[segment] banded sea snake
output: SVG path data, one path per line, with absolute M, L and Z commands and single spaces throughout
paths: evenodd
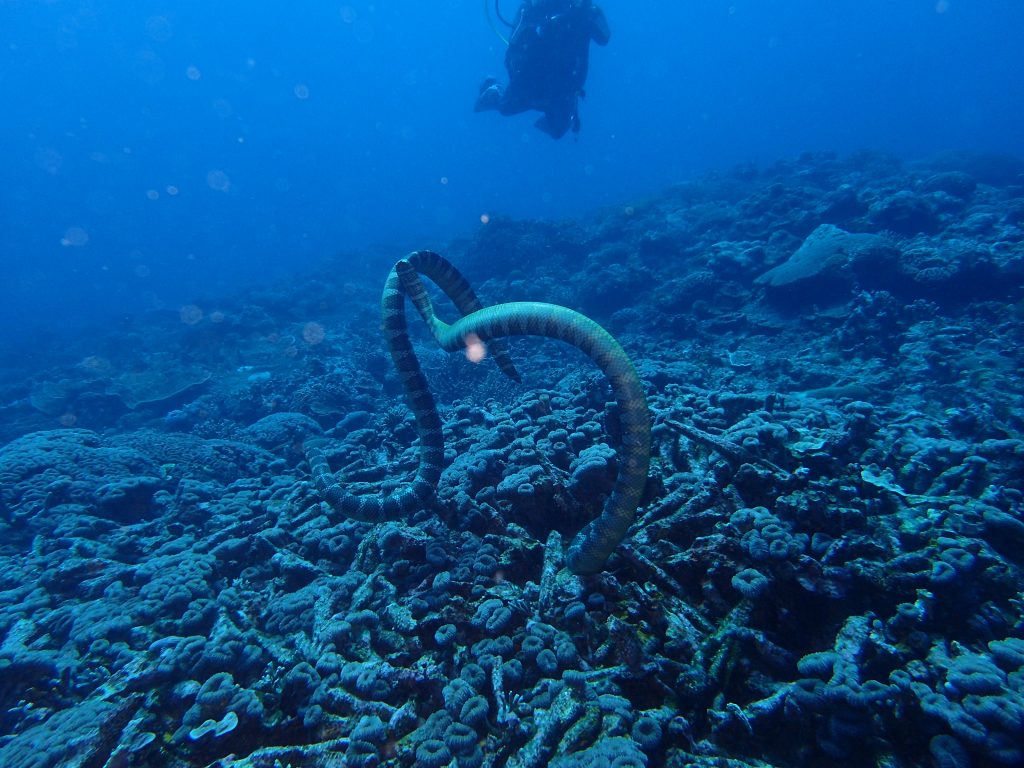
M 567 566 L 576 574 L 592 574 L 601 571 L 613 550 L 622 541 L 634 519 L 644 489 L 650 461 L 650 417 L 641 382 L 625 350 L 600 325 L 580 313 L 558 305 L 536 302 L 511 302 L 483 308 L 467 281 L 450 262 L 432 251 L 418 251 L 399 261 L 388 275 L 382 297 L 382 328 L 414 416 L 419 439 L 419 464 L 414 480 L 385 496 L 361 496 L 347 491 L 333 476 L 324 453 L 322 440 L 306 441 L 306 455 L 318 493 L 339 514 L 362 521 L 377 522 L 398 518 L 425 503 L 435 490 L 442 471 L 444 451 L 441 422 L 435 404 L 408 337 L 404 298 L 409 297 L 440 346 L 450 352 L 464 349 L 471 338 L 485 343 L 502 372 L 519 382 L 519 377 L 503 340 L 508 336 L 525 335 L 553 338 L 575 346 L 590 357 L 610 381 L 619 412 L 622 436 L 618 476 L 601 513 L 575 536 L 567 553 Z M 437 318 L 419 275 L 429 277 L 451 299 L 462 317 L 450 326 Z

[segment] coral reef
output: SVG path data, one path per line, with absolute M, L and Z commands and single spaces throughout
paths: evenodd
M 652 457 L 636 521 L 596 574 L 566 568 L 572 538 L 603 511 L 620 473 L 628 424 L 605 376 L 582 354 L 545 338 L 512 341 L 520 384 L 492 364 L 447 355 L 411 323 L 406 341 L 436 402 L 437 492 L 419 497 L 399 517 L 370 523 L 338 516 L 319 494 L 302 446 L 313 440 L 351 493 L 385 498 L 415 479 L 423 447 L 400 381 L 375 333 L 378 285 L 339 282 L 337 262 L 306 279 L 229 298 L 191 325 L 156 313 L 5 369 L 0 472 L 0 764 L 7 766 L 651 766 L 1009 766 L 1024 763 L 1024 403 L 1023 394 L 1024 184 L 985 158 L 957 155 L 907 165 L 882 154 L 815 155 L 709 177 L 570 223 L 494 220 L 446 255 L 479 282 L 486 304 L 535 299 L 582 309 L 618 340 L 635 365 L 652 418 Z M 160 386 L 134 372 L 163 369 L 173 359 L 182 373 Z

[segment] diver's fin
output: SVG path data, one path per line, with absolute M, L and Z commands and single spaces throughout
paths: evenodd
M 503 93 L 501 86 L 496 82 L 481 90 L 474 106 L 474 111 L 477 112 L 498 109 L 502 99 Z

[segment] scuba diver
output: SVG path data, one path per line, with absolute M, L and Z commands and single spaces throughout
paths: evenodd
M 506 116 L 530 110 L 543 112 L 534 126 L 558 140 L 571 128 L 575 134 L 581 129 L 577 103 L 585 96 L 584 87 L 588 71 L 590 41 L 602 46 L 608 43 L 610 31 L 603 11 L 590 0 L 523 0 L 513 24 L 502 19 L 495 0 L 495 9 L 500 20 L 514 30 L 507 41 L 505 65 L 509 78 L 508 86 L 503 86 L 491 77 L 483 81 L 474 111 L 496 110 Z

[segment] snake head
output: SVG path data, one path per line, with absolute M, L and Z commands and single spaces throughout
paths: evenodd
M 426 292 L 417 270 L 408 259 L 401 259 L 396 263 L 394 268 L 399 278 L 403 290 L 418 308 L 421 299 L 426 297 Z

